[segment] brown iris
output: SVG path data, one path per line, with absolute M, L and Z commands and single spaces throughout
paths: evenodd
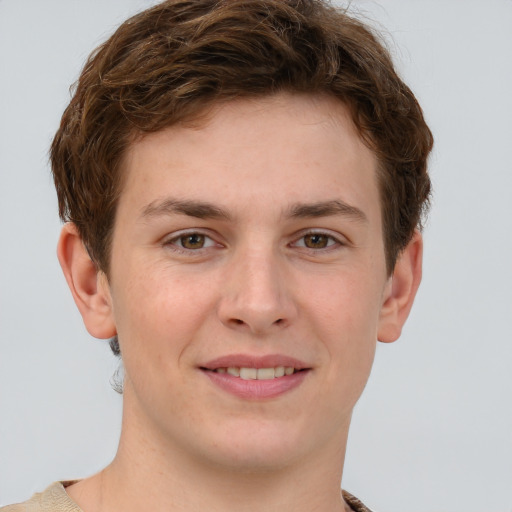
M 193 233 L 181 237 L 180 240 L 182 247 L 188 249 L 200 249 L 204 247 L 205 240 L 205 236 L 197 233 Z
M 306 247 L 313 249 L 321 249 L 327 247 L 329 242 L 330 237 L 326 235 L 313 233 L 304 236 L 304 243 Z

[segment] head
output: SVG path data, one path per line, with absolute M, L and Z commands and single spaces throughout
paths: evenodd
M 62 232 L 59 256 L 89 332 L 100 339 L 119 334 L 126 374 L 124 432 L 152 432 L 160 441 L 157 451 L 170 444 L 219 462 L 267 468 L 302 455 L 341 453 L 353 407 L 368 377 L 377 340 L 394 341 L 405 321 L 421 276 L 421 237 L 415 234 L 430 191 L 425 162 L 433 140 L 415 98 L 394 71 L 389 55 L 367 27 L 320 1 L 229 0 L 224 2 L 195 0 L 188 2 L 165 2 L 129 20 L 88 60 L 51 150 L 62 217 L 74 223 Z M 241 370 L 284 371 L 285 365 L 295 373 L 251 387 Z M 225 372 L 232 367 L 241 371 L 235 382 Z

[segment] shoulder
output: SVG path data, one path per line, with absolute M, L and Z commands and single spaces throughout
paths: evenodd
M 34 494 L 29 500 L 22 503 L 10 505 L 0 508 L 0 512 L 82 512 L 80 508 L 71 499 L 65 491 L 65 487 L 73 482 L 56 482 L 51 485 L 43 492 Z
M 364 505 L 361 501 L 354 496 L 347 492 L 348 491 L 343 490 L 342 492 L 344 500 L 345 500 L 354 512 L 372 512 L 369 508 Z

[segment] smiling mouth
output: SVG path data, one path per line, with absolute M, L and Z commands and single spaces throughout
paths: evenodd
M 298 372 L 304 371 L 307 369 L 299 369 L 289 366 L 278 366 L 276 367 L 263 368 L 245 367 L 220 367 L 215 369 L 201 368 L 203 370 L 219 374 L 226 374 L 245 380 L 270 380 L 292 375 Z
M 299 360 L 287 356 L 273 355 L 258 357 L 241 354 L 219 358 L 199 367 L 203 374 L 216 386 L 232 395 L 245 400 L 261 400 L 274 399 L 291 391 L 301 386 L 307 376 L 313 369 Z

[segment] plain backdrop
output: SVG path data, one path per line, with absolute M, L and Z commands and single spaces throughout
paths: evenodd
M 415 0 L 352 1 L 352 9 L 363 13 L 385 32 L 399 69 L 418 97 L 437 140 L 430 167 L 435 189 L 433 208 L 425 233 L 424 280 L 412 314 L 399 343 L 379 346 L 371 380 L 355 411 L 350 437 L 343 486 L 380 512 L 512 512 L 512 349 L 510 329 L 512 312 L 512 0 Z M 68 86 L 76 79 L 87 55 L 127 16 L 155 2 L 137 0 L 0 0 L 0 505 L 22 500 L 56 480 L 87 476 L 105 466 L 114 455 L 120 427 L 121 399 L 109 386 L 117 364 L 106 343 L 92 338 L 85 331 L 54 255 L 60 224 L 47 159 L 48 147 L 69 98 Z

